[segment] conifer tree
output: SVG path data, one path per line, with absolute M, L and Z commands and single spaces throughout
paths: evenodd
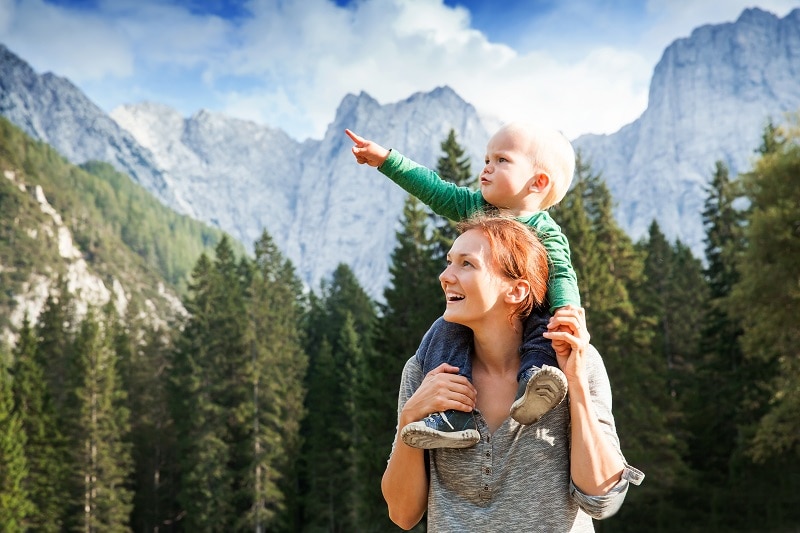
M 450 182 L 460 187 L 473 187 L 476 183 L 476 177 L 472 174 L 469 156 L 465 156 L 465 150 L 457 141 L 455 131 L 451 128 L 447 138 L 440 144 L 443 155 L 438 158 L 436 171 L 444 181 Z M 456 223 L 439 215 L 431 213 L 431 225 L 435 230 L 434 244 L 436 244 L 433 259 L 443 262 L 453 242 L 457 236 Z
M 229 421 L 236 408 L 232 398 L 238 388 L 233 387 L 231 362 L 225 359 L 230 350 L 232 358 L 240 360 L 243 350 L 243 331 L 235 321 L 236 299 L 242 294 L 238 286 L 238 269 L 229 244 L 224 238 L 216 248 L 217 257 L 213 264 L 205 254 L 200 257 L 193 271 L 189 298 L 185 305 L 190 316 L 177 342 L 173 363 L 173 382 L 170 393 L 172 410 L 178 437 L 177 445 L 180 468 L 178 500 L 185 514 L 183 521 L 186 528 L 222 531 L 229 529 L 236 521 L 234 498 L 237 460 L 232 454 Z
M 167 333 L 154 325 L 146 324 L 141 320 L 138 302 L 134 299 L 129 303 L 124 324 L 121 320 L 113 330 L 114 343 L 120 366 L 120 376 L 127 398 L 127 404 L 130 414 L 130 444 L 134 470 L 132 478 L 134 490 L 133 509 L 131 516 L 131 526 L 134 531 L 153 531 L 165 524 L 171 523 L 178 517 L 178 513 L 174 483 L 176 475 L 175 432 L 170 414 L 167 394 L 170 341 Z
M 769 400 L 752 441 L 750 454 L 759 461 L 793 455 L 795 464 L 800 451 L 800 392 L 796 384 L 800 382 L 800 331 L 797 318 L 800 301 L 798 267 L 800 263 L 800 119 L 796 118 L 783 128 L 768 127 L 764 134 L 764 143 L 760 150 L 762 156 L 752 171 L 742 177 L 745 195 L 750 204 L 745 232 L 746 246 L 737 263 L 740 278 L 734 281 L 729 300 L 729 308 L 742 325 L 741 347 L 754 365 L 775 368 L 775 374 L 767 377 Z
M 27 517 L 31 516 L 35 510 L 24 481 L 28 473 L 27 459 L 25 455 L 26 435 L 20 415 L 14 408 L 13 394 L 9 375 L 4 365 L 0 363 L 0 518 L 2 522 L 3 531 L 16 533 L 26 531 L 28 527 Z
M 354 507 L 362 479 L 343 479 L 343 470 L 352 471 L 351 465 L 356 463 L 356 450 L 351 443 L 351 436 L 359 422 L 345 406 L 352 401 L 351 383 L 360 379 L 349 374 L 362 367 L 356 360 L 373 349 L 372 338 L 377 317 L 374 304 L 358 283 L 351 269 L 341 263 L 333 273 L 329 282 L 323 283 L 321 300 L 312 300 L 307 338 L 307 352 L 310 358 L 306 402 L 307 414 L 303 432 L 305 440 L 303 451 L 304 518 L 306 527 L 311 530 L 346 531 L 357 511 Z M 344 330 L 349 330 L 347 334 L 351 341 L 345 344 L 340 343 Z M 359 346 L 359 351 L 352 351 L 346 346 Z
M 290 531 L 298 529 L 295 517 L 298 496 L 294 483 L 297 473 L 295 468 L 300 444 L 300 424 L 304 415 L 303 402 L 305 394 L 303 381 L 307 370 L 307 356 L 303 350 L 301 332 L 301 317 L 305 307 L 301 285 L 290 262 L 282 256 L 269 234 L 265 232 L 255 244 L 254 271 L 251 280 L 249 308 L 251 324 L 249 341 L 251 348 L 253 369 L 252 394 L 252 438 L 247 441 L 250 455 L 250 467 L 244 486 L 252 491 L 250 508 L 244 518 L 249 529 L 259 531 L 280 529 Z
M 104 323 L 97 320 L 91 309 L 81 323 L 75 342 L 71 383 L 73 387 L 66 403 L 69 429 L 68 437 L 72 451 L 74 510 L 69 522 L 72 527 L 87 531 L 128 531 L 132 496 L 125 483 L 132 471 L 132 463 L 126 439 L 129 428 L 128 411 L 125 405 L 125 394 L 120 385 L 116 356 L 110 336 L 112 316 L 106 316 Z
M 14 348 L 13 389 L 16 409 L 27 437 L 25 451 L 29 469 L 24 481 L 24 486 L 34 506 L 26 522 L 27 527 L 36 531 L 49 532 L 60 531 L 62 526 L 62 515 L 66 506 L 64 495 L 66 487 L 66 473 L 63 462 L 64 441 L 57 427 L 55 414 L 53 410 L 43 373 L 36 356 L 37 343 L 30 323 L 26 316 L 19 332 L 19 338 Z
M 70 363 L 72 357 L 70 352 L 74 336 L 75 320 L 74 302 L 72 296 L 67 289 L 66 280 L 59 278 L 55 287 L 51 288 L 44 306 L 37 323 L 36 334 L 38 341 L 37 356 L 41 367 L 56 411 L 60 411 L 64 407 L 69 391 L 65 388 L 66 383 L 64 377 L 68 374 Z
M 705 272 L 710 298 L 701 324 L 700 355 L 696 363 L 695 383 L 693 387 L 696 397 L 689 398 L 688 411 L 692 416 L 690 420 L 690 459 L 694 468 L 703 473 L 702 478 L 710 482 L 709 492 L 727 484 L 731 457 L 737 445 L 738 426 L 741 422 L 740 399 L 744 389 L 743 358 L 738 341 L 741 332 L 738 322 L 730 317 L 723 304 L 739 276 L 735 266 L 735 257 L 742 249 L 741 216 L 733 205 L 738 196 L 735 182 L 731 181 L 727 167 L 721 162 L 717 162 L 714 174 L 708 187 L 703 214 L 704 225 L 706 230 L 705 249 L 707 264 Z

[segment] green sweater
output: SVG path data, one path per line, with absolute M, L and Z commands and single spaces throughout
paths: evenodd
M 488 204 L 480 191 L 474 191 L 442 180 L 437 173 L 405 157 L 396 151 L 391 149 L 388 157 L 378 170 L 428 206 L 436 213 L 452 220 L 462 220 L 483 211 Z M 568 241 L 558 225 L 546 211 L 539 211 L 529 216 L 517 217 L 519 221 L 534 229 L 547 251 L 550 263 L 549 268 L 548 295 L 551 312 L 568 304 L 581 306 L 576 274 L 572 266 Z

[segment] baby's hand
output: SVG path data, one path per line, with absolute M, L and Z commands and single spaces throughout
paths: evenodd
M 365 163 L 373 167 L 378 167 L 384 163 L 388 156 L 389 150 L 378 144 L 363 138 L 346 128 L 345 132 L 356 145 L 351 149 L 356 159 L 357 163 L 361 164 Z
M 552 346 L 557 356 L 566 357 L 571 353 L 572 347 L 566 340 L 555 340 L 555 339 L 550 342 L 552 342 Z M 573 328 L 565 324 L 557 324 L 552 316 L 547 327 L 548 332 L 565 332 L 574 335 L 577 333 Z M 557 315 L 559 310 L 555 310 Z

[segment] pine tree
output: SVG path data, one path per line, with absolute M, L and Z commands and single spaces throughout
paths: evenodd
M 134 494 L 131 526 L 134 531 L 154 531 L 163 525 L 172 523 L 178 516 L 175 487 L 177 457 L 175 456 L 176 438 L 174 426 L 170 415 L 167 392 L 171 343 L 167 333 L 154 325 L 145 324 L 140 317 L 139 306 L 135 299 L 128 304 L 127 321 L 118 323 L 113 333 L 115 349 L 119 359 L 121 381 L 127 397 L 127 404 L 130 414 L 130 435 L 131 455 L 134 465 L 133 480 Z
M 64 407 L 69 392 L 66 388 L 64 378 L 68 373 L 72 356 L 70 352 L 74 335 L 75 315 L 73 298 L 67 289 L 66 281 L 59 278 L 55 287 L 51 289 L 37 323 L 36 334 L 38 341 L 37 355 L 39 364 L 43 370 L 48 389 L 51 395 L 54 409 L 58 412 Z
M 306 404 L 308 414 L 303 425 L 304 438 L 302 483 L 305 488 L 303 517 L 308 530 L 348 531 L 359 511 L 355 507 L 362 481 L 361 473 L 355 481 L 347 478 L 344 472 L 353 471 L 352 465 L 357 463 L 351 437 L 359 422 L 345 406 L 353 399 L 349 386 L 361 378 L 351 374 L 361 368 L 358 359 L 373 350 L 372 337 L 377 319 L 374 304 L 358 283 L 351 269 L 343 264 L 337 267 L 329 282 L 323 283 L 321 300 L 312 300 L 307 333 L 307 352 L 310 358 Z M 342 344 L 343 330 L 347 332 L 349 342 Z M 359 346 L 359 351 L 349 350 L 348 346 Z
M 752 171 L 742 177 L 745 194 L 750 203 L 745 234 L 747 245 L 737 263 L 740 279 L 734 281 L 729 300 L 729 308 L 743 326 L 741 345 L 748 358 L 758 365 L 777 368 L 775 374 L 767 378 L 770 399 L 752 442 L 751 455 L 759 461 L 790 455 L 796 459 L 800 452 L 800 392 L 796 384 L 800 381 L 800 330 L 797 326 L 797 310 L 800 306 L 798 267 L 800 263 L 800 133 L 800 119 L 783 128 L 767 128 L 761 150 L 762 156 Z
M 24 482 L 24 486 L 34 506 L 26 522 L 28 527 L 37 531 L 48 532 L 60 531 L 62 526 L 62 514 L 67 505 L 63 497 L 66 486 L 66 471 L 62 460 L 65 443 L 57 428 L 56 420 L 42 370 L 36 358 L 37 345 L 33 330 L 26 316 L 19 333 L 19 338 L 14 348 L 13 387 L 16 409 L 27 436 L 27 443 L 25 447 L 29 470 Z
M 457 141 L 455 131 L 451 128 L 447 138 L 440 144 L 443 155 L 438 158 L 436 170 L 441 179 L 461 187 L 473 187 L 476 183 L 476 177 L 472 174 L 469 156 L 465 155 L 465 150 Z M 430 212 L 430 222 L 434 230 L 434 240 L 435 246 L 433 259 L 443 262 L 453 242 L 457 236 L 456 221 L 449 220 Z
M 121 389 L 116 356 L 110 334 L 112 316 L 107 316 L 103 322 L 98 321 L 91 309 L 80 325 L 74 348 L 73 388 L 66 404 L 70 428 L 69 436 L 75 469 L 72 473 L 74 482 L 75 511 L 70 521 L 73 526 L 84 531 L 128 531 L 131 508 L 132 494 L 125 484 L 132 471 L 132 463 L 126 439 L 129 428 L 129 413 L 125 405 L 125 392 Z
M 739 276 L 735 268 L 735 255 L 741 251 L 741 217 L 733 205 L 737 197 L 735 183 L 731 182 L 728 169 L 722 162 L 717 162 L 714 174 L 708 187 L 703 216 L 706 231 L 705 250 L 707 263 L 705 274 L 709 289 L 709 300 L 706 313 L 701 323 L 700 358 L 696 363 L 696 383 L 693 388 L 698 396 L 690 399 L 688 412 L 692 414 L 690 434 L 692 438 L 690 459 L 694 468 L 700 471 L 712 486 L 709 490 L 727 483 L 730 467 L 730 459 L 737 444 L 738 426 L 741 421 L 740 400 L 744 385 L 743 360 L 738 341 L 741 332 L 737 321 L 732 319 L 722 305 Z M 713 401 L 708 397 L 714 395 Z
M 295 466 L 298 459 L 300 423 L 304 415 L 303 401 L 305 394 L 303 382 L 307 368 L 307 357 L 302 347 L 301 318 L 305 305 L 301 285 L 290 262 L 282 256 L 268 233 L 264 232 L 255 245 L 255 257 L 249 304 L 251 325 L 249 341 L 254 369 L 252 387 L 252 439 L 247 442 L 251 460 L 245 485 L 251 492 L 251 506 L 245 517 L 248 529 L 296 531 L 297 493 L 294 483 L 297 474 Z
M 230 318 L 230 311 L 224 302 L 229 296 L 236 267 L 227 243 L 221 241 L 217 248 L 218 258 L 213 264 L 204 253 L 199 259 L 192 273 L 192 281 L 189 286 L 190 296 L 185 305 L 190 316 L 177 342 L 173 362 L 173 380 L 170 390 L 170 404 L 178 438 L 177 449 L 180 465 L 178 500 L 185 515 L 183 519 L 184 527 L 193 530 L 227 531 L 235 521 L 233 496 L 235 474 L 231 466 L 234 459 L 231 454 L 228 421 L 231 407 L 225 387 L 231 384 L 225 359 L 228 342 L 235 335 L 235 330 L 226 330 L 223 315 Z
M 0 364 L 0 514 L 3 530 L 14 533 L 26 531 L 28 524 L 27 517 L 33 515 L 35 510 L 24 481 L 28 473 L 27 459 L 25 455 L 26 437 L 21 418 L 19 413 L 15 411 L 10 379 L 4 365 Z

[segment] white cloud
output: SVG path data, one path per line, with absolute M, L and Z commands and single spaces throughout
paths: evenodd
M 650 75 L 665 46 L 702 24 L 733 21 L 748 4 L 746 0 L 651 0 L 644 6 L 601 9 L 587 0 L 563 0 L 543 15 L 512 25 L 521 36 L 504 42 L 524 43 L 517 49 L 492 41 L 475 27 L 468 10 L 445 6 L 442 0 L 360 0 L 341 8 L 331 0 L 253 0 L 245 5 L 250 14 L 231 20 L 194 12 L 176 3 L 168 4 L 154 0 L 102 0 L 95 9 L 67 9 L 36 0 L 0 0 L 0 40 L 39 70 L 51 70 L 89 89 L 108 108 L 143 96 L 173 105 L 178 102 L 185 115 L 205 107 L 282 128 L 297 138 L 322 136 L 344 94 L 365 91 L 385 104 L 447 84 L 478 109 L 501 119 L 545 120 L 561 128 L 570 138 L 586 132 L 611 132 L 635 119 L 645 109 Z M 760 0 L 759 5 L 782 16 L 797 5 L 797 0 Z M 515 15 L 527 12 L 516 6 Z
M 134 58 L 128 45 L 114 27 L 95 14 L 84 12 L 72 12 L 38 0 L 12 1 L 4 2 L 3 10 L 7 19 L 6 25 L 0 25 L 0 39 L 6 46 L 40 71 L 50 71 L 69 78 L 76 83 L 110 76 L 123 77 L 132 74 Z
M 228 61 L 213 66 L 216 77 L 232 74 L 257 76 L 282 82 L 281 91 L 272 86 L 226 95 L 227 112 L 246 118 L 258 117 L 269 124 L 280 126 L 296 136 L 321 136 L 345 93 L 364 90 L 383 103 L 399 100 L 419 91 L 447 84 L 480 110 L 503 120 L 544 120 L 560 127 L 571 137 L 588 131 L 611 132 L 637 117 L 646 106 L 647 84 L 651 68 L 639 54 L 608 47 L 590 51 L 573 62 L 558 61 L 546 50 L 537 50 L 521 55 L 505 45 L 489 42 L 485 36 L 471 27 L 468 12 L 428 0 L 376 0 L 341 9 L 324 0 L 305 2 L 262 3 L 242 30 L 243 45 Z

